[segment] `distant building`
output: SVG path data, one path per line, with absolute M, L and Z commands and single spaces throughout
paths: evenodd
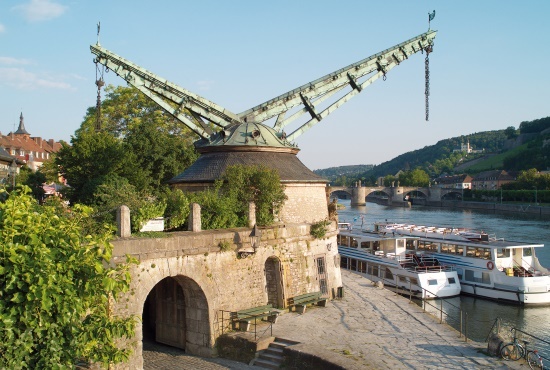
M 434 186 L 442 188 L 463 189 L 472 189 L 472 182 L 473 178 L 469 175 L 465 174 L 460 175 L 448 176 L 439 177 L 434 180 Z
M 491 171 L 485 171 L 480 173 L 473 178 L 472 183 L 472 189 L 477 190 L 493 190 L 500 189 L 503 184 L 510 183 L 516 181 L 515 176 L 503 170 L 495 170 Z
M 469 141 L 469 138 L 466 143 L 465 145 L 462 141 L 461 146 L 462 147 L 453 150 L 453 152 L 464 152 L 468 154 L 473 153 L 483 153 L 484 151 L 483 149 L 479 150 L 475 150 L 471 148 Z
M 34 171 L 40 168 L 44 162 L 50 160 L 53 153 L 57 152 L 61 147 L 60 143 L 53 140 L 54 139 L 45 140 L 39 137 L 31 137 L 31 135 L 25 128 L 23 115 L 21 112 L 19 126 L 17 130 L 6 135 L 0 134 L 0 147 L 4 149 L 7 153 L 17 159 L 18 162 L 25 164 Z

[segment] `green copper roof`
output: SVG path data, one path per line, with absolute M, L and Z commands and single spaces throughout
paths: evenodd
M 212 136 L 209 141 L 204 139 L 195 142 L 195 147 L 200 151 L 201 148 L 206 149 L 210 147 L 232 147 L 236 146 L 243 147 L 259 147 L 288 148 L 297 149 L 296 146 L 285 139 L 278 136 L 275 130 L 260 123 L 242 123 L 227 126 L 221 131 Z

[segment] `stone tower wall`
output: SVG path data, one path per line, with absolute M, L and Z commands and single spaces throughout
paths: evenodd
M 298 223 L 314 223 L 328 218 L 328 208 L 326 190 L 326 185 L 323 183 L 315 183 L 311 184 L 305 183 L 300 184 L 285 184 L 285 192 L 288 198 L 285 203 L 280 215 L 281 222 Z

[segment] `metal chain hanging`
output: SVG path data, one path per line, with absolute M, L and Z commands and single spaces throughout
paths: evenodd
M 96 69 L 96 79 L 95 83 L 98 89 L 97 91 L 96 112 L 96 118 L 95 131 L 101 131 L 101 89 L 105 84 L 103 77 L 105 67 L 102 65 L 100 66 L 96 59 L 95 61 Z M 97 28 L 97 44 L 99 45 L 100 24 L 98 21 Z
M 425 120 L 429 122 L 429 105 L 430 85 L 430 81 L 429 60 L 429 55 L 432 50 L 432 46 L 430 45 L 425 49 L 426 53 L 425 62 Z
M 96 61 L 96 80 L 95 84 L 97 85 L 98 90 L 97 90 L 96 113 L 96 119 L 95 130 L 100 132 L 101 128 L 101 89 L 104 85 L 105 84 L 103 78 L 103 66 L 99 67 L 98 63 Z M 98 77 L 99 74 L 99 79 Z

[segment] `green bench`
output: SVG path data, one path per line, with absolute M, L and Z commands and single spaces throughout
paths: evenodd
M 279 314 L 279 311 L 275 310 L 271 304 L 267 305 L 238 311 L 231 313 L 231 317 L 233 324 L 234 329 L 238 328 L 239 330 L 244 331 L 248 331 L 250 328 L 250 323 L 257 320 L 261 320 L 265 319 L 271 323 L 275 323 Z
M 325 307 L 328 299 L 322 296 L 321 292 L 311 292 L 313 293 L 308 293 L 296 296 L 288 299 L 289 312 L 294 307 L 297 313 L 305 313 L 307 305 L 312 304 L 316 304 L 320 306 Z

